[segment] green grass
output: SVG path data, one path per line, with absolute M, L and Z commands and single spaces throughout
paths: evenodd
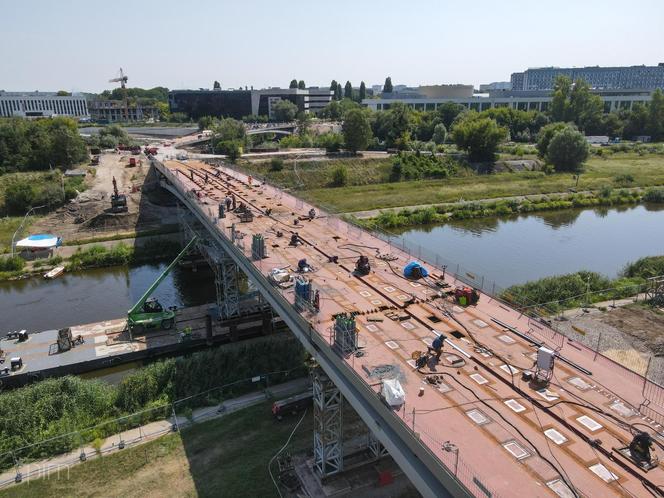
M 472 175 L 439 180 L 427 180 L 392 183 L 377 183 L 336 188 L 310 188 L 299 193 L 305 199 L 321 205 L 330 206 L 341 212 L 350 212 L 384 208 L 455 202 L 462 200 L 474 200 L 523 195 L 563 192 L 576 186 L 572 173 L 559 173 L 547 175 L 540 172 L 521 172 L 486 175 Z M 664 185 L 664 155 L 644 155 L 621 153 L 605 158 L 593 157 L 589 161 L 579 180 L 577 190 L 599 189 L 605 186 L 615 186 L 615 177 L 630 174 L 635 180 L 630 186 L 637 187 Z
M 74 466 L 67 472 L 15 486 L 0 492 L 0 497 L 20 497 L 31 496 L 50 497 L 75 496 L 81 497 L 104 496 L 160 496 L 271 497 L 277 495 L 267 470 L 267 463 L 286 441 L 299 417 L 288 418 L 280 422 L 275 420 L 270 413 L 270 403 L 263 403 L 217 419 L 202 423 L 137 447 L 131 448 Z M 310 410 L 294 436 L 287 450 L 294 453 L 310 449 L 313 418 Z
M 11 241 L 14 233 L 23 219 L 23 217 L 4 217 L 0 219 L 0 254 L 3 254 L 11 252 Z M 25 224 L 28 225 L 34 222 L 35 218 L 31 217 Z

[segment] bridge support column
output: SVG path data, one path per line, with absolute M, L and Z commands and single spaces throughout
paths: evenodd
M 314 469 L 321 478 L 327 477 L 343 471 L 343 397 L 337 387 L 325 374 L 322 369 L 316 368 L 312 374 L 314 417 Z
M 388 451 L 376 437 L 372 431 L 368 429 L 367 442 L 367 447 L 369 451 L 374 458 L 379 459 L 388 455 Z

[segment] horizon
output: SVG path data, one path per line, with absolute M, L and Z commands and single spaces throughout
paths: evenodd
M 349 81 L 356 87 L 363 80 L 367 86 L 382 85 L 388 75 L 396 85 L 472 84 L 476 89 L 481 84 L 509 80 L 510 74 L 534 67 L 563 67 L 656 65 L 664 61 L 659 50 L 663 41 L 664 8 L 654 0 L 635 0 L 627 10 L 618 0 L 603 1 L 591 0 L 580 5 L 564 0 L 553 9 L 519 0 L 511 2 L 509 8 L 497 9 L 494 2 L 479 0 L 469 7 L 446 1 L 422 0 L 405 8 L 397 2 L 355 4 L 342 0 L 334 4 L 311 4 L 297 0 L 284 7 L 262 1 L 246 4 L 202 0 L 190 7 L 171 1 L 148 0 L 137 5 L 124 0 L 90 7 L 89 1 L 73 0 L 66 5 L 36 0 L 8 6 L 3 10 L 4 26 L 0 41 L 6 49 L 2 59 L 0 89 L 7 91 L 59 91 L 97 93 L 115 86 L 107 81 L 117 76 L 120 66 L 127 72 L 129 87 L 183 89 L 211 88 L 215 79 L 225 88 L 253 87 L 287 87 L 291 79 L 303 79 L 308 86 L 329 86 L 330 80 Z M 606 36 L 609 30 L 616 30 L 618 36 Z

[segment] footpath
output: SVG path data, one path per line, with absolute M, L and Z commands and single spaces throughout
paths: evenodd
M 194 410 L 190 417 L 179 416 L 153 422 L 107 437 L 99 449 L 88 444 L 76 450 L 50 458 L 21 465 L 0 474 L 0 490 L 17 483 L 45 477 L 53 473 L 66 472 L 71 466 L 128 448 L 137 446 L 198 423 L 222 417 L 228 414 L 260 403 L 272 398 L 283 398 L 293 394 L 299 393 L 309 388 L 309 378 L 302 378 L 280 384 L 276 384 L 263 391 L 250 393 L 242 396 L 224 401 L 219 405 L 203 407 Z

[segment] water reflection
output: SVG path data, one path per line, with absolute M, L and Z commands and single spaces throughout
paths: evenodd
M 468 220 L 455 220 L 442 225 L 422 227 L 401 231 L 406 243 L 413 248 L 417 245 L 437 253 L 441 259 L 457 263 L 483 275 L 503 287 L 547 276 L 587 269 L 614 277 L 626 263 L 648 255 L 664 255 L 664 206 L 640 205 L 609 208 L 559 210 L 525 215 L 516 215 Z
M 0 317 L 2 317 L 0 333 L 25 328 L 32 332 L 122 317 L 150 286 L 167 265 L 157 264 L 132 267 L 111 267 L 68 273 L 58 279 L 49 281 L 37 278 L 8 282 L 0 282 Z M 207 266 L 200 268 L 198 272 L 176 266 L 155 291 L 154 295 L 166 306 L 193 306 L 213 301 L 215 295 L 213 274 Z

